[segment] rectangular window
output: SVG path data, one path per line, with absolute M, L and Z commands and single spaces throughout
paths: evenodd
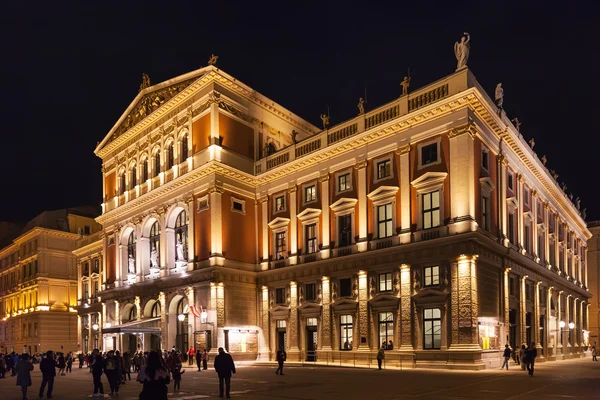
M 285 292 L 285 288 L 276 288 L 276 304 L 284 304 L 286 303 Z
M 382 179 L 387 177 L 391 175 L 391 162 L 390 160 L 386 160 L 377 163 L 377 179 Z
M 282 259 L 286 258 L 286 232 L 284 231 L 285 232 L 280 232 L 276 233 L 276 259 Z
M 529 205 L 529 190 L 526 188 L 524 188 L 524 192 L 523 199 L 525 205 Z
M 83 298 L 88 300 L 89 294 L 88 284 L 86 282 L 83 286 Z
M 352 295 L 352 282 L 351 278 L 344 278 L 339 280 L 340 284 L 340 297 L 351 297 Z
M 338 192 L 340 192 L 348 190 L 351 188 L 350 181 L 350 174 L 349 173 L 342 175 L 338 176 Z
M 439 273 L 439 266 L 431 266 L 429 267 L 425 267 L 424 270 L 424 286 L 426 287 L 439 285 L 440 284 Z
M 306 203 L 315 201 L 316 199 L 316 186 L 314 185 L 307 187 L 304 188 L 305 200 Z
M 95 259 L 94 262 L 93 272 L 95 273 L 99 273 L 99 260 L 97 259 Z
M 142 181 L 145 182 L 148 180 L 148 175 L 149 177 L 148 170 L 148 161 L 147 159 L 143 161 L 142 166 Z
M 236 201 L 234 200 L 232 204 L 233 208 L 234 211 L 243 212 L 243 204 L 242 202 Z
M 38 335 L 38 329 L 37 322 L 34 322 L 34 337 L 37 337 Z
M 306 319 L 306 326 L 312 326 L 316 327 L 317 325 L 317 318 L 311 317 Z
M 508 189 L 514 192 L 514 176 L 512 172 L 508 172 L 508 176 L 507 183 Z
M 276 203 L 275 209 L 276 207 L 276 212 L 285 210 L 285 200 L 284 196 L 280 196 L 275 199 Z
M 390 273 L 382 273 L 384 274 L 379 274 L 379 292 L 388 292 L 392 291 L 392 274 Z
M 489 198 L 484 196 L 483 195 L 481 203 L 482 221 L 482 229 L 488 231 L 490 230 L 489 217 Z
M 484 148 L 482 149 L 481 160 L 481 165 L 483 169 L 488 170 L 489 170 L 489 152 Z
M 515 217 L 514 213 L 509 213 L 508 216 L 508 237 L 509 241 L 513 244 L 515 244 L 514 236 L 515 228 Z
M 423 229 L 428 229 L 440 226 L 440 206 L 439 191 L 433 191 L 435 192 L 426 193 L 422 195 L 422 211 Z
M 314 283 L 310 283 L 305 285 L 305 300 L 308 301 L 315 301 L 316 299 L 316 284 Z
M 389 346 L 389 342 L 392 341 L 394 336 L 393 331 L 393 327 L 394 321 L 392 312 L 379 312 L 379 342 L 386 350 Z
M 352 233 L 351 218 L 352 218 L 351 214 L 346 214 L 338 217 L 339 241 L 338 247 L 343 247 L 348 246 L 352 244 Z
M 530 228 L 531 230 L 529 223 L 526 223 L 524 227 L 524 246 L 525 250 L 529 253 L 531 253 L 530 246 Z
M 378 220 L 378 238 L 383 238 L 392 236 L 393 232 L 392 233 L 393 228 L 392 221 L 392 204 L 388 202 L 388 204 L 377 206 Z
M 440 309 L 435 308 L 433 309 L 424 309 L 423 314 L 423 330 L 424 334 L 423 349 L 441 349 L 441 313 Z
M 286 320 L 277 320 L 276 324 L 276 328 L 281 329 L 285 329 L 287 325 L 286 322 Z
M 311 224 L 306 226 L 306 254 L 314 253 L 317 252 L 317 239 L 316 224 Z
M 543 233 L 539 233 L 541 234 L 538 234 L 538 245 L 537 252 L 539 259 L 540 257 L 541 262 L 544 262 L 545 260 L 544 241 L 544 237 Z
M 434 143 L 429 145 L 421 147 L 421 165 L 425 165 L 433 163 L 438 161 L 438 152 L 437 143 Z
M 340 315 L 340 350 L 352 350 L 353 342 L 353 319 L 352 315 Z
M 512 296 L 516 296 L 517 291 L 516 284 L 516 279 L 513 277 L 509 277 L 509 295 Z

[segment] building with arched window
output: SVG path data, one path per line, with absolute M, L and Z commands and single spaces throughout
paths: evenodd
M 103 162 L 104 199 L 102 216 L 104 261 L 99 311 L 105 348 L 215 348 L 222 345 L 238 359 L 269 359 L 283 346 L 290 360 L 333 360 L 340 364 L 354 362 L 356 353 L 374 355 L 383 344 L 387 361 L 426 367 L 480 369 L 500 366 L 504 345 L 536 341 L 540 361 L 581 357 L 588 324 L 587 228 L 577 204 L 573 204 L 503 110 L 498 109 L 467 67 L 365 112 L 361 103 L 356 117 L 319 128 L 211 65 L 141 90 L 94 152 Z M 151 179 L 139 180 L 134 189 L 121 196 L 115 194 L 120 172 L 130 164 L 140 165 L 148 154 L 153 157 Z M 128 238 L 135 231 L 135 276 L 128 276 Z M 124 308 L 137 307 L 136 320 L 123 319 Z

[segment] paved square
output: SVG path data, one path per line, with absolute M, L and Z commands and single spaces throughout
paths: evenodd
M 232 398 L 247 399 L 285 399 L 289 400 L 328 399 L 431 399 L 435 400 L 478 399 L 600 399 L 600 362 L 596 363 L 589 358 L 575 360 L 537 364 L 535 377 L 530 377 L 517 366 L 512 365 L 509 371 L 483 371 L 479 372 L 416 370 L 384 370 L 311 366 L 286 366 L 284 376 L 275 375 L 275 367 L 240 365 L 237 373 L 232 380 Z M 192 368 L 186 369 L 179 394 L 170 394 L 169 399 L 188 400 L 218 398 L 218 383 L 214 370 L 198 372 Z M 72 375 L 56 377 L 54 397 L 58 399 L 80 399 L 91 398 L 92 388 L 92 378 L 87 369 L 75 369 Z M 15 376 L 0 380 L 0 400 L 20 400 L 20 390 L 16 385 Z M 137 400 L 142 386 L 134 380 L 121 387 L 118 399 L 123 400 Z M 36 366 L 29 395 L 33 399 L 37 398 L 41 376 Z M 103 377 L 105 391 L 109 391 L 108 381 Z M 168 390 L 172 393 L 172 382 Z

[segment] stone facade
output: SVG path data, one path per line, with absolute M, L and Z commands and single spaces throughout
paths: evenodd
M 588 241 L 589 289 L 593 297 L 588 304 L 583 304 L 582 308 L 582 312 L 588 318 L 589 324 L 589 336 L 588 340 L 591 345 L 595 344 L 597 349 L 600 341 L 600 253 L 600 221 L 595 221 L 588 224 L 589 229 L 593 235 Z

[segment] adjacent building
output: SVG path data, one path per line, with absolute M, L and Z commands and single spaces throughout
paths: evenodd
M 588 241 L 589 253 L 588 251 L 589 277 L 589 290 L 593 297 L 589 303 L 589 336 L 588 341 L 590 345 L 595 345 L 598 350 L 598 344 L 600 333 L 600 246 L 600 221 L 589 222 L 588 227 L 593 236 Z
M 77 318 L 77 272 L 75 268 L 75 257 L 72 252 L 78 239 L 93 232 L 100 231 L 101 227 L 93 218 L 99 213 L 85 207 L 43 212 L 25 225 L 22 231 L 0 250 L 0 353 L 12 351 L 34 353 L 50 350 L 59 351 L 78 351 Z
M 332 360 L 336 362 L 364 362 L 386 343 L 386 362 L 427 367 L 479 369 L 499 366 L 503 345 L 536 341 L 542 361 L 582 356 L 588 313 L 587 241 L 591 235 L 579 212 L 504 112 L 496 107 L 467 67 L 366 113 L 359 104 L 357 117 L 336 125 L 315 126 L 212 65 L 150 87 L 146 76 L 139 93 L 95 150 L 103 165 L 103 214 L 96 220 L 104 226 L 96 241 L 87 241 L 78 249 L 79 317 L 78 330 L 82 344 L 132 351 L 176 347 L 180 349 L 225 347 L 238 359 L 272 359 L 278 348 L 286 348 L 289 360 Z

